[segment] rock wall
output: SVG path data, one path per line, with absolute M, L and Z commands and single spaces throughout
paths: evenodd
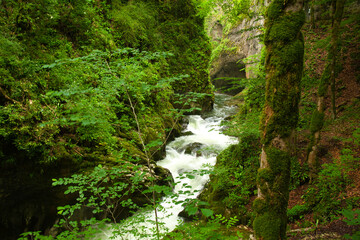
M 242 87 L 237 86 L 236 82 L 243 78 L 250 78 L 254 77 L 254 73 L 251 70 L 251 62 L 243 60 L 251 56 L 260 55 L 262 46 L 260 40 L 261 28 L 264 22 L 263 18 L 257 14 L 251 18 L 246 18 L 226 32 L 225 27 L 216 17 L 209 18 L 208 31 L 214 46 L 219 46 L 221 43 L 225 45 L 217 55 L 213 59 L 210 66 L 210 77 L 213 84 L 216 87 L 217 91 L 228 93 L 234 95 L 238 93 L 242 90 Z

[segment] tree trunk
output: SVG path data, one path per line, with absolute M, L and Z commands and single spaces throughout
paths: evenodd
M 318 90 L 317 99 L 317 109 L 313 113 L 310 126 L 311 136 L 310 143 L 308 147 L 308 153 L 307 160 L 310 170 L 310 178 L 311 180 L 316 177 L 319 163 L 317 157 L 320 139 L 321 135 L 320 132 L 323 126 L 324 118 L 324 114 L 326 107 L 324 101 L 330 84 L 331 82 L 331 93 L 332 117 L 335 118 L 336 114 L 335 97 L 336 91 L 335 80 L 337 75 L 336 71 L 336 67 L 338 48 L 338 39 L 339 31 L 345 3 L 345 0 L 332 0 L 332 28 L 330 45 L 327 58 L 326 63 L 325 69 L 322 75 Z
M 292 151 L 294 138 L 294 134 L 298 120 L 298 108 L 300 97 L 300 83 L 302 75 L 303 66 L 304 44 L 303 36 L 300 31 L 305 21 L 305 14 L 303 10 L 303 0 L 273 0 L 270 4 L 267 10 L 265 26 L 265 35 L 266 57 L 265 63 L 266 79 L 266 88 L 265 105 L 263 111 L 261 123 L 262 139 L 262 150 L 260 162 L 260 166 L 257 177 L 258 191 L 258 196 L 253 205 L 256 216 L 253 224 L 256 236 L 260 239 L 286 239 L 287 214 L 286 216 L 289 195 L 290 163 L 292 156 Z
M 314 10 L 315 10 L 312 2 L 311 1 L 310 14 L 310 23 L 311 29 L 315 29 L 315 17 Z
M 332 105 L 332 118 L 335 119 L 336 117 L 336 80 L 335 82 L 337 75 L 336 69 L 337 61 L 337 54 L 339 51 L 339 44 L 338 39 L 342 17 L 343 15 L 344 7 L 346 0 L 336 0 L 336 4 L 335 2 L 333 5 L 332 30 L 330 51 L 332 52 L 333 58 L 331 62 L 331 79 Z

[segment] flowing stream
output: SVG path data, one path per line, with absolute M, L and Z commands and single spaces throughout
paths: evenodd
M 223 103 L 231 97 L 223 94 L 216 94 L 215 99 L 214 110 L 207 114 L 205 119 L 198 115 L 193 115 L 189 116 L 189 123 L 187 127 L 184 131 L 185 135 L 177 138 L 166 146 L 166 158 L 156 163 L 160 166 L 169 169 L 176 183 L 174 191 L 176 197 L 166 197 L 161 201 L 161 206 L 158 210 L 158 217 L 160 224 L 161 233 L 173 231 L 176 226 L 184 220 L 177 215 L 183 210 L 182 204 L 174 204 L 189 199 L 196 198 L 206 183 L 209 179 L 209 174 L 200 174 L 201 170 L 207 170 L 216 163 L 216 158 L 217 154 L 228 146 L 237 143 L 237 139 L 223 134 L 221 130 L 222 129 L 221 122 L 226 117 L 235 113 L 236 108 L 227 106 Z M 155 227 L 155 223 L 154 211 L 149 210 L 138 213 L 123 223 L 114 227 L 113 231 L 119 231 L 114 234 L 119 236 L 114 239 L 154 239 Z M 111 237 L 110 230 L 105 235 L 103 239 Z

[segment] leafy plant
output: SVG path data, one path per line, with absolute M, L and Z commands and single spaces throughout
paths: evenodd
M 220 214 L 228 218 L 237 216 L 240 222 L 246 225 L 250 219 L 250 215 L 246 205 L 250 202 L 250 197 L 254 195 L 256 191 L 256 175 L 259 163 L 258 158 L 260 154 L 258 144 L 259 139 L 253 134 L 247 132 L 247 136 L 243 136 L 240 141 L 239 144 L 230 146 L 219 154 L 217 158 L 217 162 L 214 168 L 214 173 L 210 177 L 210 181 L 201 194 L 199 198 L 204 201 L 208 201 L 210 205 L 208 208 L 213 210 L 215 214 Z
M 115 40 L 116 40 L 124 46 L 129 47 L 133 47 L 141 49 L 150 47 L 153 48 L 157 45 L 160 44 L 159 39 L 160 36 L 157 36 L 157 32 L 155 31 L 157 22 L 156 16 L 158 13 L 156 8 L 149 3 L 141 1 L 134 2 L 130 2 L 127 4 L 122 4 L 118 2 L 115 2 L 113 7 L 110 12 L 110 16 L 113 22 L 115 28 L 114 32 L 116 36 Z
M 341 211 L 342 215 L 346 218 L 342 221 L 346 222 L 347 225 L 352 226 L 359 226 L 360 224 L 360 209 L 353 210 L 349 209 L 344 209 Z M 358 231 L 357 231 L 353 234 L 352 235 L 346 234 L 343 236 L 347 239 L 360 239 L 360 230 Z
M 205 222 L 188 223 L 184 223 L 178 227 L 176 231 L 170 233 L 165 236 L 164 239 L 208 239 L 215 239 L 219 240 L 226 239 L 238 239 L 245 236 L 239 231 L 232 232 L 228 229 L 236 225 L 234 224 L 239 220 L 235 217 L 228 219 L 223 216 L 219 214 L 220 215 L 210 216 L 212 217 Z
M 82 174 L 76 174 L 68 178 L 53 179 L 53 186 L 67 186 L 65 194 L 69 194 L 76 199 L 76 203 L 58 207 L 58 214 L 62 217 L 55 226 L 60 231 L 55 239 L 76 239 L 80 237 L 93 238 L 97 236 L 110 227 L 104 224 L 110 222 L 114 224 L 121 223 L 123 219 L 136 211 L 140 208 L 152 203 L 152 193 L 156 192 L 160 194 L 171 191 L 170 186 L 157 186 L 149 188 L 149 184 L 154 181 L 148 169 L 125 162 L 118 167 L 107 168 L 100 165 L 96 167 L 90 173 Z M 124 228 L 121 230 L 117 227 L 113 227 L 111 235 L 126 235 L 127 231 L 135 236 L 143 234 L 140 230 L 137 233 L 137 228 Z M 35 232 L 33 233 L 24 233 L 23 236 L 31 236 L 35 239 L 46 239 L 48 238 Z M 146 220 L 139 218 L 141 222 Z M 141 195 L 135 198 L 136 195 Z
M 306 164 L 302 165 L 299 162 L 297 158 L 292 158 L 291 161 L 291 167 L 290 184 L 289 188 L 290 190 L 295 189 L 299 186 L 300 186 L 309 180 L 308 172 L 308 168 Z
M 314 212 L 315 218 L 325 221 L 328 221 L 334 218 L 337 214 L 341 207 L 341 205 L 345 198 L 346 193 L 345 189 L 349 181 L 348 176 L 342 172 L 341 168 L 337 164 L 333 163 L 331 164 L 324 164 L 322 169 L 319 173 L 318 177 L 314 185 L 309 188 L 308 189 L 304 196 L 306 203 L 312 208 Z
M 208 0 L 204 1 L 198 0 L 193 0 L 194 3 L 198 8 L 199 15 L 204 17 L 208 16 L 212 12 L 216 12 L 211 14 L 216 16 L 220 10 L 223 12 L 222 16 L 220 20 L 228 25 L 224 29 L 228 30 L 234 25 L 244 19 L 250 17 L 253 13 L 251 9 L 251 4 L 253 4 L 251 0 L 233 0 L 229 1 L 215 0 Z
M 293 222 L 298 219 L 302 219 L 307 212 L 309 212 L 309 206 L 305 205 L 298 205 L 300 204 L 296 205 L 290 209 L 289 208 L 287 212 L 288 220 L 289 222 Z

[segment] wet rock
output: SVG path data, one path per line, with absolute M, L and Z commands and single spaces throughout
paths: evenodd
M 184 132 L 180 135 L 184 136 L 187 136 L 194 135 L 194 133 L 190 131 L 185 131 L 187 132 Z
M 193 142 L 195 143 L 191 143 L 180 149 L 178 150 L 183 151 L 185 150 L 185 153 L 188 154 L 195 154 L 195 152 L 198 157 L 198 154 L 201 155 L 201 151 L 199 151 L 203 145 L 204 144 L 197 142 Z
M 181 117 L 180 123 L 181 129 L 186 129 L 189 123 L 189 119 L 187 117 L 183 117 L 182 119 Z

